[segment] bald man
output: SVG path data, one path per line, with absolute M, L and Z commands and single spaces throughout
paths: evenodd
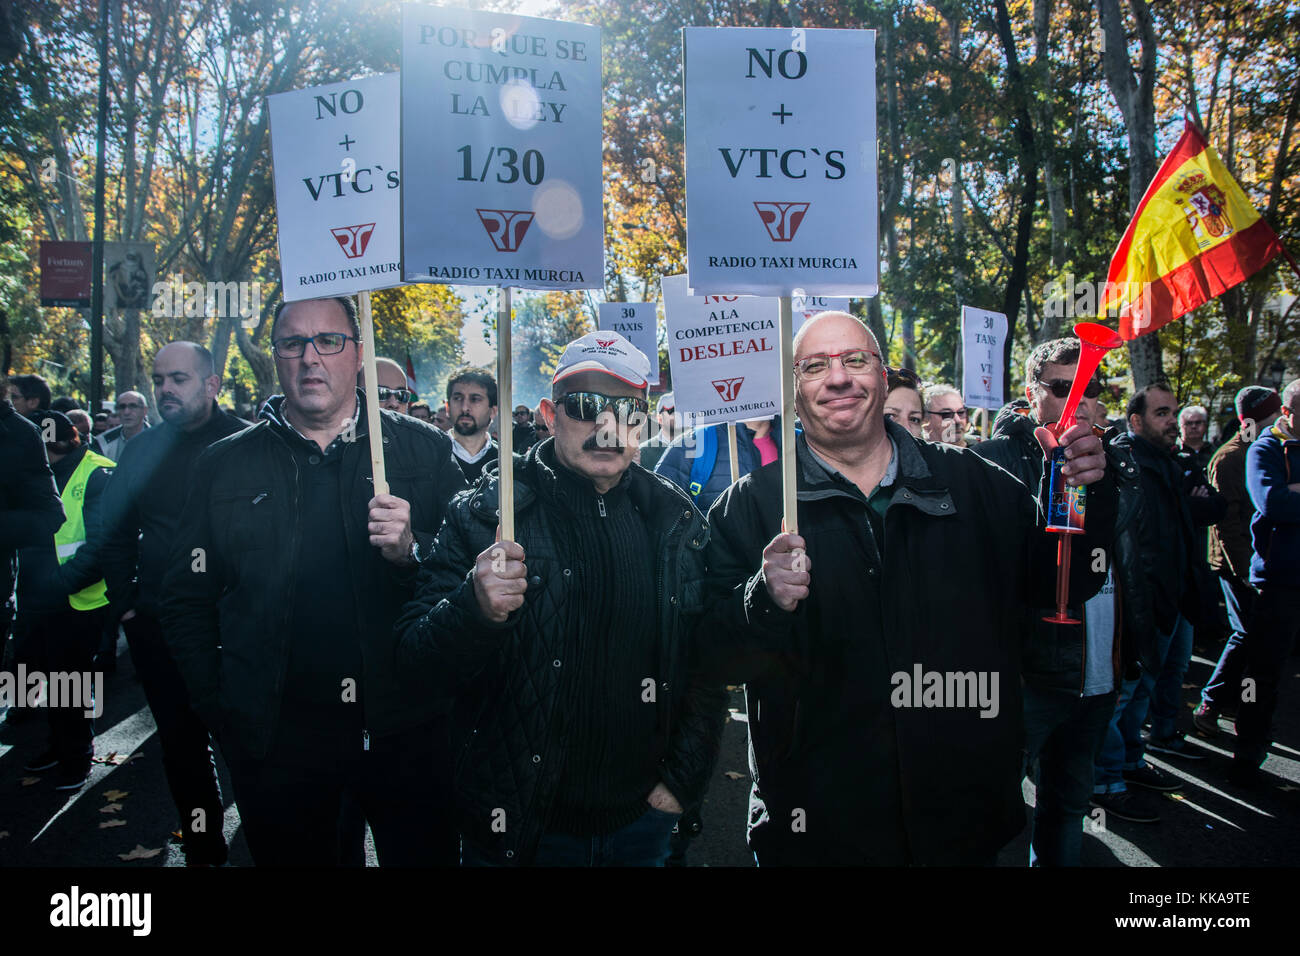
M 887 383 L 880 347 L 868 329 L 849 314 L 828 311 L 805 323 L 794 343 L 795 406 L 804 429 L 795 442 L 799 534 L 783 533 L 781 462 L 766 464 L 734 484 L 710 508 L 706 612 L 695 633 L 712 673 L 729 683 L 746 683 L 753 779 L 748 840 L 761 865 L 987 865 L 1026 822 L 1020 788 L 1023 735 L 1019 651 L 1030 608 L 1053 604 L 1055 539 L 1043 533 L 1037 501 L 1020 481 L 963 448 L 921 441 L 883 415 Z M 1105 454 L 1088 427 L 1078 425 L 1063 434 L 1069 482 L 1089 486 L 1104 476 Z M 1074 535 L 1073 602 L 1099 591 L 1105 575 L 1090 573 L 1090 548 L 1102 545 L 1091 535 Z M 1089 527 L 1109 528 L 1105 501 L 1089 502 Z M 934 600 L 935 587 L 951 587 L 952 600 Z
M 194 461 L 209 445 L 244 428 L 247 423 L 221 411 L 216 402 L 222 384 L 210 352 L 198 343 L 179 341 L 164 346 L 155 356 L 153 370 L 155 401 L 163 422 L 127 445 L 105 496 L 105 521 L 108 531 L 103 560 L 109 600 L 125 631 L 133 661 L 157 726 L 169 787 L 180 818 L 188 864 L 223 864 L 228 854 L 222 830 L 223 806 L 208 732 L 191 707 L 182 677 L 166 646 L 159 620 L 162 577 L 171 559 L 171 550 L 192 482 Z M 177 828 L 160 821 L 157 836 Z
M 120 421 L 120 425 L 105 432 L 94 440 L 99 445 L 95 450 L 114 461 L 119 461 L 125 445 L 149 427 L 147 416 L 147 402 L 145 396 L 137 391 L 129 390 L 121 393 L 116 398 L 114 410 Z
M 393 359 L 382 357 L 375 357 L 379 403 L 383 408 L 403 414 L 408 414 L 410 405 L 418 396 L 408 388 L 408 381 L 404 369 Z M 358 384 L 364 387 L 364 371 L 358 378 Z

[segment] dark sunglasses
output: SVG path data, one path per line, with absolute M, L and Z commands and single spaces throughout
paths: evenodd
M 408 389 L 404 388 L 393 389 L 382 386 L 377 386 L 377 393 L 379 401 L 385 401 L 391 398 L 395 399 L 400 403 L 408 403 L 412 402 L 417 398 L 416 393 Z
M 633 413 L 638 412 L 643 416 L 648 413 L 649 405 L 645 399 L 621 396 L 614 397 L 592 392 L 572 392 L 564 396 L 563 403 L 566 414 L 572 419 L 582 421 L 595 421 L 608 407 L 612 407 L 620 421 L 630 421 Z
M 1040 380 L 1035 381 L 1049 390 L 1053 396 L 1059 399 L 1064 399 L 1068 397 L 1073 381 L 1062 379 L 1054 379 L 1049 382 Z M 1102 390 L 1102 386 L 1098 380 L 1091 379 L 1085 389 L 1084 397 L 1091 399 L 1097 398 Z

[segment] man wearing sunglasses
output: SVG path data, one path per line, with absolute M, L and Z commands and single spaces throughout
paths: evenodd
M 257 865 L 332 866 L 355 858 L 356 846 L 341 846 L 340 819 L 344 806 L 359 806 L 372 831 L 381 865 L 455 865 L 456 840 L 448 809 L 450 756 L 447 750 L 444 701 L 408 692 L 399 679 L 393 625 L 452 496 L 465 487 L 446 436 L 406 416 L 381 410 L 382 445 L 390 493 L 375 495 L 372 474 L 365 396 L 355 385 L 363 361 L 355 303 L 344 297 L 283 303 L 277 311 L 270 335 L 282 394 L 267 400 L 257 424 L 208 448 L 194 464 L 194 483 L 162 587 L 163 631 L 199 716 L 214 731 L 228 765 L 249 847 Z
M 968 427 L 968 412 L 961 392 L 951 385 L 935 384 L 925 388 L 923 392 L 924 415 L 923 428 L 926 439 L 930 441 L 965 447 L 964 435 Z
M 514 460 L 515 541 L 499 541 L 497 473 L 455 500 L 421 578 L 419 595 L 399 620 L 401 668 L 427 693 L 455 696 L 458 798 L 464 865 L 663 866 L 681 809 L 701 801 L 715 761 L 725 716 L 725 690 L 697 683 L 690 669 L 689 624 L 697 612 L 707 527 L 683 491 L 632 463 L 647 415 L 648 359 L 617 332 L 585 334 L 566 347 L 555 371 L 551 397 L 539 410 L 554 436 Z
M 987 865 L 1022 827 L 1020 654 L 1029 608 L 1053 601 L 1055 540 L 1044 533 L 1034 499 L 1019 481 L 965 449 L 918 440 L 883 414 L 887 383 L 878 343 L 861 321 L 843 312 L 825 312 L 806 322 L 794 340 L 795 405 L 804 429 L 795 442 L 799 534 L 783 532 L 781 463 L 765 465 L 733 485 L 711 507 L 706 608 L 696 632 L 708 675 L 745 684 L 754 782 L 750 800 L 749 843 L 761 865 Z M 1105 472 L 1100 443 L 1084 425 L 1063 433 L 1069 481 L 1092 486 Z M 1073 596 L 1086 599 L 1102 584 L 1086 561 L 1096 536 L 1075 536 Z M 935 582 L 960 582 L 962 598 L 935 599 Z
M 1143 786 L 1169 780 L 1155 768 L 1136 769 L 1129 774 L 1094 772 L 1094 764 L 1117 718 L 1116 696 L 1127 702 L 1136 686 L 1140 660 L 1149 668 L 1158 664 L 1150 590 L 1146 580 L 1138 530 L 1143 507 L 1139 468 L 1131 453 L 1113 440 L 1120 434 L 1102 419 L 1099 404 L 1102 387 L 1095 376 L 1087 385 L 1075 417 L 1103 439 L 1108 461 L 1104 484 L 1114 486 L 1118 507 L 1113 528 L 1114 544 L 1106 556 L 1107 580 L 1101 591 L 1085 602 L 1070 594 L 1082 613 L 1082 625 L 1054 625 L 1041 620 L 1052 608 L 1031 608 L 1024 662 L 1026 765 L 1036 790 L 1030 852 L 1030 865 L 1079 866 L 1084 818 L 1091 800 L 1119 819 L 1150 823 L 1159 817 Z M 1046 505 L 1049 488 L 1042 483 L 1044 450 L 1035 437 L 1036 428 L 1059 421 L 1081 357 L 1079 340 L 1071 337 L 1040 343 L 1025 362 L 1024 397 L 1010 404 L 997 416 L 991 439 L 977 446 L 977 453 L 1017 476 Z M 1089 500 L 1103 492 L 1096 486 L 1088 488 L 1086 523 L 1098 522 Z M 1123 747 L 1117 725 L 1111 747 Z
M 417 397 L 414 391 L 408 388 L 408 381 L 404 370 L 401 365 L 391 358 L 377 357 L 375 361 L 377 377 L 377 389 L 379 402 L 382 408 L 402 414 L 408 414 L 411 404 Z M 364 373 L 358 380 L 358 387 L 364 387 Z

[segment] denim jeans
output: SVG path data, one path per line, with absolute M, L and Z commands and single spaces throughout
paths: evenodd
M 1036 787 L 1036 802 L 1031 833 L 1030 866 L 1079 866 L 1083 819 L 1093 787 L 1094 765 L 1115 710 L 1116 693 L 1112 692 L 1084 697 L 1069 691 L 1039 688 L 1027 683 L 1024 691 L 1025 757 Z
M 1182 696 L 1182 684 L 1190 662 L 1193 644 L 1193 627 L 1181 614 L 1176 621 L 1171 634 L 1160 634 L 1158 646 L 1163 664 L 1159 673 L 1152 681 L 1146 674 L 1135 695 L 1135 701 L 1143 695 L 1150 696 L 1151 734 L 1153 739 L 1164 740 L 1176 736 Z
M 1249 584 L 1225 573 L 1220 576 L 1220 583 L 1224 596 L 1229 624 L 1232 631 L 1222 651 L 1214 671 L 1201 693 L 1202 701 L 1217 712 L 1225 710 L 1236 712 L 1240 705 L 1242 681 L 1246 664 L 1246 644 L 1249 622 L 1252 615 L 1257 594 Z
M 1142 700 L 1141 713 L 1136 712 L 1135 697 L 1141 678 L 1123 679 L 1115 701 L 1115 706 L 1096 760 L 1093 793 L 1111 793 L 1124 792 L 1127 788 L 1121 772 L 1126 769 L 1137 769 L 1145 765 L 1140 730 L 1145 714 L 1147 700 Z
M 532 866 L 569 867 L 663 867 L 671 849 L 670 840 L 679 816 L 647 806 L 646 812 L 630 824 L 604 836 L 578 836 L 569 834 L 547 833 L 543 835 L 532 862 Z M 496 866 L 470 842 L 462 840 L 461 865 L 467 867 Z

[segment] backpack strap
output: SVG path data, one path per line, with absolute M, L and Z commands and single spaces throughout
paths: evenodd
M 697 498 L 712 474 L 716 461 L 718 450 L 717 425 L 710 425 L 696 430 L 697 445 L 695 458 L 691 466 L 688 490 L 693 498 Z

